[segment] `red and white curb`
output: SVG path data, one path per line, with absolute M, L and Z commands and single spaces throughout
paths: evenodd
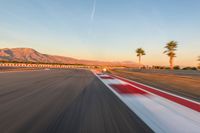
M 200 103 L 191 100 L 163 91 L 157 89 L 143 84 L 125 79 L 117 76 L 109 75 L 98 73 L 94 73 L 105 85 L 135 113 L 154 131 L 160 133 L 200 133 Z

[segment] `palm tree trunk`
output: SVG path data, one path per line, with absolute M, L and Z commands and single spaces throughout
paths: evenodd
M 170 64 L 170 69 L 173 70 L 174 66 L 173 61 L 173 57 L 170 57 L 170 62 L 169 60 Z
M 141 56 L 139 56 L 139 70 L 141 67 Z

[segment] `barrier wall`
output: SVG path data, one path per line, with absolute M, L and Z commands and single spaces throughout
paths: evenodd
M 87 66 L 73 65 L 57 65 L 43 64 L 33 64 L 19 63 L 0 63 L 0 67 L 31 67 L 46 68 L 94 68 L 94 66 Z

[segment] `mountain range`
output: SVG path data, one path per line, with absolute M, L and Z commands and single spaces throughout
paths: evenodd
M 31 48 L 2 48 L 4 49 L 0 49 L 0 60 L 3 61 L 12 61 L 23 62 L 48 63 L 56 63 L 71 64 L 75 64 L 92 65 L 99 65 L 104 66 L 102 65 L 113 66 L 122 66 L 133 67 L 137 66 L 137 64 L 133 62 L 128 61 L 120 62 L 114 62 L 102 61 L 90 60 L 76 59 L 74 58 L 61 56 L 44 54 L 37 51 Z

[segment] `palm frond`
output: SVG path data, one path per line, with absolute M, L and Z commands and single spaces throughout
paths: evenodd
M 141 48 L 138 48 L 138 50 L 137 48 L 135 52 L 137 53 L 137 57 L 138 56 L 146 55 L 145 51 Z
M 168 42 L 164 48 L 166 48 L 166 50 L 162 53 L 166 54 L 171 57 L 177 57 L 175 56 L 175 52 L 177 49 L 178 43 L 175 41 L 172 41 Z
M 163 52 L 164 54 L 168 52 L 168 50 L 167 50 Z

